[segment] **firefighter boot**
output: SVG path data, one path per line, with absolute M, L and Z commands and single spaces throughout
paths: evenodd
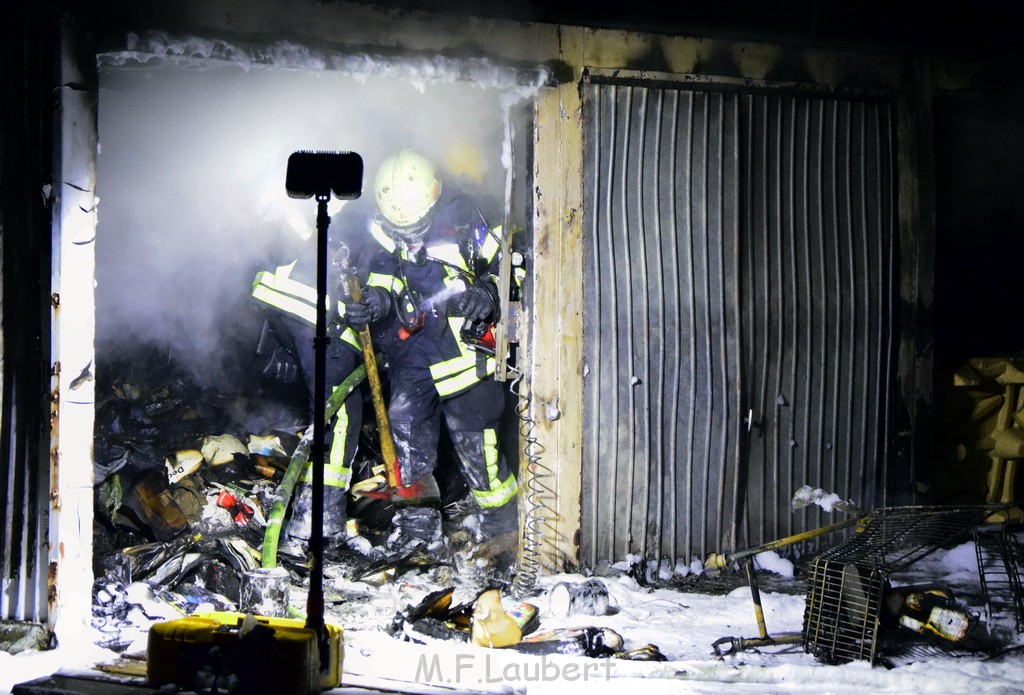
M 414 499 L 408 498 L 395 501 L 396 510 L 393 519 L 393 530 L 385 543 L 372 551 L 371 557 L 375 555 L 379 558 L 410 554 L 418 550 L 436 552 L 443 546 L 441 516 L 438 506 L 439 490 L 436 481 L 431 474 L 417 483 L 417 487 L 423 492 L 423 496 Z
M 397 509 L 393 518 L 393 530 L 383 545 L 373 548 L 367 556 L 374 560 L 396 559 L 420 552 L 436 553 L 443 548 L 440 511 L 436 507 L 424 506 L 411 506 Z
M 517 503 L 514 499 L 500 507 L 489 509 L 482 509 L 466 519 L 467 526 L 473 537 L 473 543 L 470 549 L 470 555 L 475 561 L 484 563 L 496 569 L 506 569 L 514 562 L 519 543 Z
M 346 538 L 347 502 L 347 493 L 344 488 L 329 486 L 324 487 L 323 534 L 325 544 L 344 542 Z M 308 484 L 299 484 L 293 498 L 291 518 L 286 528 L 286 543 L 303 545 L 308 543 L 311 532 L 312 504 L 312 486 Z
M 518 531 L 518 517 L 517 500 L 514 499 L 499 507 L 478 509 L 472 514 L 466 517 L 463 523 L 472 540 L 479 544 L 504 535 Z

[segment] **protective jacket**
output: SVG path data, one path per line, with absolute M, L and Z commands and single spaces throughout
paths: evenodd
M 252 296 L 268 313 L 268 319 L 280 345 L 294 358 L 307 385 L 311 418 L 315 359 L 313 345 L 316 321 L 315 267 L 303 259 L 257 274 L 252 284 Z M 356 453 L 362 417 L 362 400 L 356 391 L 345 402 L 327 432 L 324 478 L 325 490 L 324 520 L 325 534 L 332 535 L 344 533 L 346 518 L 346 494 L 352 478 L 352 462 Z M 357 335 L 351 328 L 345 328 L 337 320 L 328 322 L 334 327 L 331 344 L 326 361 L 326 382 L 328 389 L 337 386 L 361 363 L 362 355 Z M 308 463 L 293 504 L 293 512 L 286 534 L 299 538 L 308 538 L 310 533 L 311 471 Z
M 370 232 L 383 250 L 371 259 L 367 284 L 387 289 L 395 298 L 396 320 L 374 324 L 374 343 L 390 357 L 398 357 L 418 342 L 420 350 L 428 350 L 429 368 L 439 396 L 445 398 L 461 393 L 495 372 L 494 356 L 470 347 L 459 337 L 464 320 L 457 307 L 457 298 L 471 284 L 479 281 L 496 286 L 501 228 L 490 229 L 473 202 L 460 192 L 448 187 L 421 242 L 413 245 L 389 235 L 379 221 L 371 223 Z
M 505 394 L 501 384 L 493 379 L 495 360 L 493 354 L 470 347 L 460 336 L 465 319 L 457 308 L 459 296 L 473 283 L 490 283 L 495 297 L 501 229 L 490 229 L 473 201 L 452 186 L 446 186 L 422 238 L 412 243 L 388 234 L 381 222 L 373 221 L 370 231 L 382 248 L 370 261 L 367 284 L 388 290 L 394 298 L 394 306 L 386 318 L 371 325 L 375 345 L 387 355 L 391 396 L 389 416 L 398 453 L 403 483 L 409 484 L 430 476 L 436 466 L 441 414 L 445 419 L 468 486 L 481 509 L 492 516 L 494 525 L 515 523 L 514 501 L 518 486 L 498 447 L 497 433 L 503 411 Z M 498 320 L 497 308 L 489 321 Z

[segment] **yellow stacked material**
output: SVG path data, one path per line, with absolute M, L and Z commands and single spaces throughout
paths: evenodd
M 947 456 L 937 475 L 936 501 L 942 503 L 1011 502 L 1015 500 L 1015 480 L 1017 476 L 1017 463 L 1024 456 L 1024 361 L 1024 356 L 973 358 L 961 365 L 954 373 L 939 427 L 941 453 Z M 1011 510 L 1015 516 L 1023 516 L 1019 510 Z

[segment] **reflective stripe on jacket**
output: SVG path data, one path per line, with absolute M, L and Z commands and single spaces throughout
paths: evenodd
M 315 326 L 316 322 L 316 289 L 291 277 L 297 261 L 277 267 L 275 271 L 259 271 L 253 281 L 251 294 L 253 298 L 285 314 L 298 318 Z M 362 349 L 357 334 L 349 326 L 341 334 L 340 339 L 358 351 Z M 339 305 L 339 313 L 344 312 Z M 330 297 L 327 304 L 330 306 Z
M 438 394 L 443 398 L 465 391 L 480 381 L 493 375 L 496 367 L 494 356 L 473 349 L 459 338 L 464 319 L 448 308 L 448 303 L 460 295 L 473 282 L 496 282 L 501 228 L 488 229 L 468 198 L 458 196 L 442 201 L 417 257 L 413 258 L 406 244 L 389 236 L 377 220 L 370 225 L 370 233 L 383 250 L 371 261 L 367 284 L 388 290 L 396 299 L 402 312 L 412 314 L 418 309 L 424 314 L 425 325 L 406 340 L 434 340 L 436 360 L 428 365 Z M 387 338 L 381 332 L 382 348 L 388 351 L 402 351 L 402 339 L 399 333 Z

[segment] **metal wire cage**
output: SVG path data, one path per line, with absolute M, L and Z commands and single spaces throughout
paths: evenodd
M 812 561 L 802 630 L 803 648 L 820 660 L 830 663 L 844 663 L 856 660 L 867 660 L 874 666 L 878 653 L 884 594 L 890 576 L 943 547 L 968 539 L 972 531 L 996 512 L 1006 510 L 1009 505 L 976 505 L 972 506 L 893 507 L 876 510 L 863 518 L 850 538 L 815 557 Z
M 973 534 L 980 581 L 988 622 L 994 622 L 1003 617 L 1012 617 L 1017 634 L 1024 632 L 1024 568 L 1024 549 L 1018 537 L 1022 524 L 1005 523 L 998 525 L 987 525 L 976 529 Z

